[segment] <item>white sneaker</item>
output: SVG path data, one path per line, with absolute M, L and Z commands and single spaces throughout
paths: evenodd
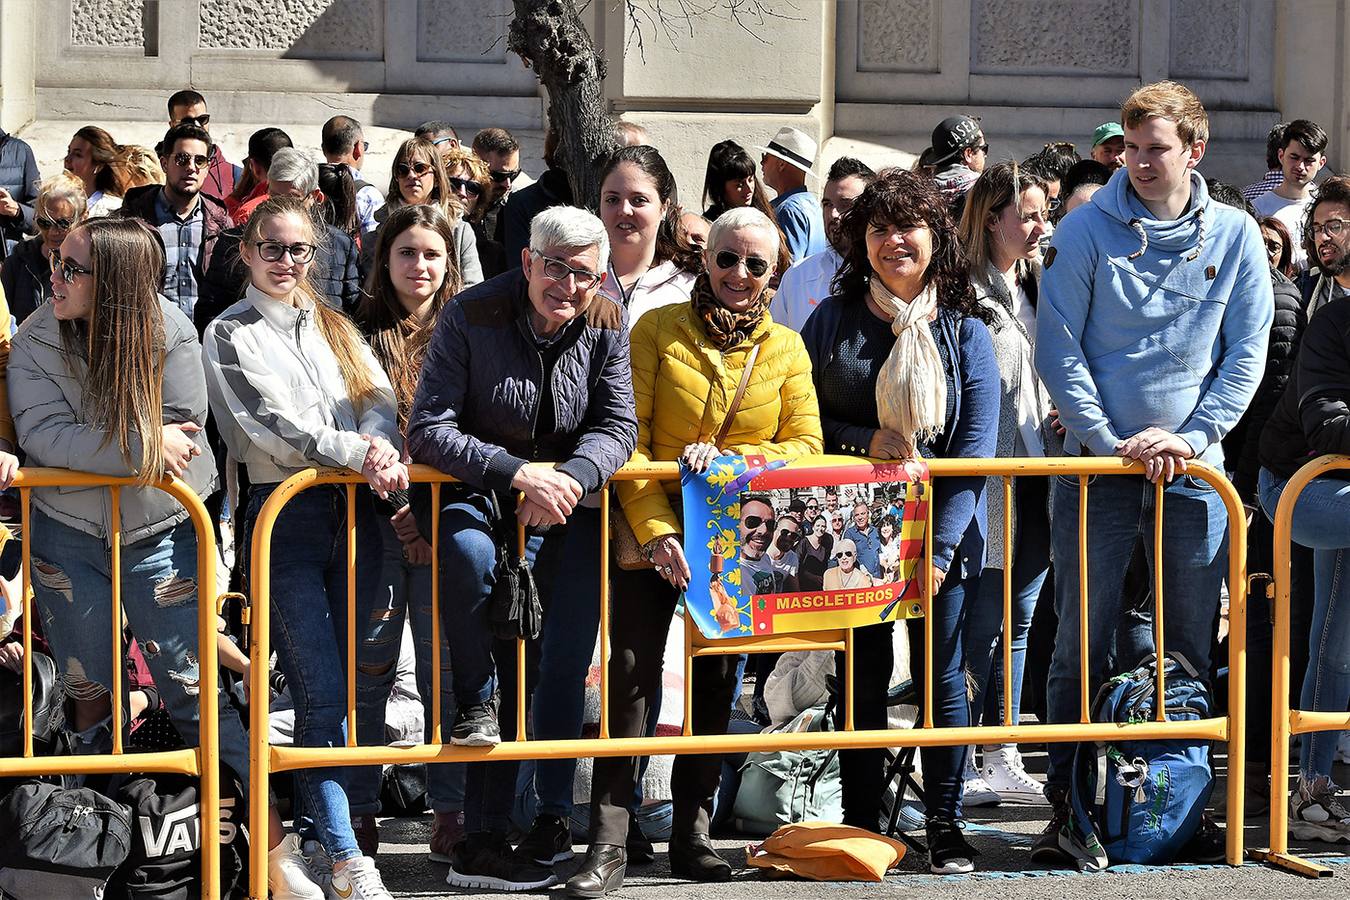
M 1313 840 L 1332 843 L 1341 842 L 1350 842 L 1350 815 L 1337 798 L 1337 786 L 1326 776 L 1320 776 L 1310 782 L 1300 776 L 1290 799 L 1288 830 L 1291 837 L 1301 841 Z
M 985 780 L 974 766 L 972 752 L 967 757 L 966 765 L 963 774 L 963 783 L 962 802 L 965 807 L 997 806 L 1000 802 L 1000 795 Z
M 311 877 L 300 847 L 299 835 L 292 833 L 287 835 L 277 847 L 268 852 L 268 884 L 273 900 L 325 900 L 324 891 Z
M 332 882 L 333 866 L 332 861 L 323 847 L 318 841 L 312 839 L 303 841 L 301 845 L 301 854 L 309 871 L 311 879 L 318 885 L 326 890 Z
M 349 860 L 342 868 L 334 870 L 332 881 L 327 893 L 330 900 L 392 900 L 392 896 L 383 884 L 381 876 L 373 859 L 366 856 L 359 856 Z
M 983 756 L 983 764 L 980 773 L 987 785 L 998 794 L 1001 800 L 1019 803 L 1038 803 L 1044 801 L 1044 785 L 1026 771 L 1015 745 L 1004 745 L 996 748 L 985 748 Z

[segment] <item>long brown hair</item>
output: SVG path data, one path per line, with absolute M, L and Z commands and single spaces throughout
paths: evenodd
M 83 232 L 89 239 L 94 296 L 87 322 L 61 321 L 59 328 L 67 355 L 86 358 L 86 369 L 82 382 L 83 405 L 90 424 L 104 432 L 103 447 L 114 441 L 128 464 L 136 467 L 136 484 L 144 486 L 160 481 L 165 471 L 162 435 L 163 422 L 163 372 L 167 344 L 158 293 L 166 258 L 157 234 L 139 219 L 114 217 L 94 219 L 75 226 L 70 233 Z M 139 438 L 140 460 L 132 460 L 132 448 Z
M 369 276 L 357 314 L 358 320 L 366 331 L 375 355 L 390 378 L 397 402 L 400 429 L 406 426 L 426 350 L 441 310 L 461 288 L 462 283 L 455 253 L 453 225 L 439 207 L 424 205 L 400 207 L 390 215 L 380 230 L 374 256 L 377 264 Z M 390 254 L 398 237 L 414 226 L 424 227 L 438 233 L 445 242 L 447 268 L 444 281 L 433 296 L 429 321 L 421 323 L 402 306 L 392 282 L 389 269 Z
M 988 166 L 973 184 L 966 198 L 961 219 L 957 226 L 957 239 L 967 256 L 973 279 L 984 280 L 986 267 L 992 262 L 994 254 L 994 240 L 987 227 L 991 220 L 1002 214 L 1004 209 L 1020 202 L 1022 193 L 1034 187 L 1047 191 L 1045 178 L 1032 167 L 1020 166 L 1015 160 Z M 1020 276 L 1025 267 L 1019 265 L 1018 272 Z
M 624 146 L 612 154 L 601 173 L 600 180 L 602 191 L 605 180 L 623 163 L 630 163 L 652 181 L 665 208 L 665 212 L 656 232 L 653 265 L 673 261 L 679 269 L 694 274 L 702 273 L 703 269 L 701 253 L 690 242 L 682 221 L 682 211 L 678 205 L 676 180 L 658 150 L 648 145 Z
M 87 125 L 78 130 L 73 136 L 86 142 L 91 147 L 91 157 L 95 166 L 94 184 L 96 189 L 110 195 L 119 197 L 124 196 L 129 186 L 130 176 L 127 167 L 127 148 L 117 143 L 107 131 L 97 126 Z
M 306 269 L 305 276 L 298 278 L 295 290 L 313 306 L 318 330 L 334 355 L 349 398 L 354 403 L 377 397 L 378 391 L 361 351 L 363 340 L 353 323 L 341 312 L 328 305 L 310 281 L 310 269 Z M 271 218 L 292 216 L 309 234 L 309 241 L 317 246 L 316 259 L 326 234 L 321 223 L 317 222 L 303 201 L 287 196 L 271 197 L 257 206 L 245 226 L 241 241 L 244 247 L 253 247 L 260 238 L 263 225 Z
M 426 203 L 438 205 L 452 220 L 458 220 L 462 214 L 462 208 L 458 200 L 449 190 L 447 175 L 438 148 L 428 140 L 414 137 L 406 140 L 399 146 L 391 166 L 391 177 L 387 195 L 391 207 L 390 211 L 406 204 L 401 195 L 396 166 L 421 161 L 431 166 L 432 186 Z

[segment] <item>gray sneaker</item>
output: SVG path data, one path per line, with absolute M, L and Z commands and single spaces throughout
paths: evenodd
M 1350 842 L 1350 816 L 1337 797 L 1338 787 L 1326 776 L 1320 776 L 1310 781 L 1301 776 L 1290 798 L 1289 835 L 1299 840 L 1311 840 L 1327 842 Z
M 1032 845 L 1030 857 L 1033 862 L 1051 868 L 1075 867 L 1084 872 L 1095 872 L 1104 869 L 1109 863 L 1105 852 L 1093 830 L 1077 827 L 1069 803 L 1067 791 L 1062 788 L 1047 787 L 1046 794 L 1051 803 L 1052 813 L 1050 821 Z

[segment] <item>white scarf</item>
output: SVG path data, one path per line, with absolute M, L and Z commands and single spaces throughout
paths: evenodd
M 876 395 L 880 426 L 908 437 L 911 443 L 906 450 L 912 454 L 918 442 L 930 440 L 945 427 L 946 399 L 946 379 L 940 355 L 929 324 L 929 319 L 936 309 L 936 287 L 931 283 L 912 301 L 905 301 L 886 288 L 877 276 L 870 278 L 870 295 L 879 308 L 891 318 L 896 341 L 877 378 Z

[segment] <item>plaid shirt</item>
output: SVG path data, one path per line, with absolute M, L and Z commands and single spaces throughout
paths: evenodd
M 1241 189 L 1242 196 L 1251 203 L 1258 197 L 1280 185 L 1283 180 L 1283 174 L 1281 169 L 1277 168 L 1268 171 L 1260 180 Z
M 193 208 L 185 217 L 180 217 L 169 205 L 162 189 L 155 202 L 155 224 L 164 242 L 166 252 L 163 294 L 177 305 L 191 319 L 199 292 L 194 265 L 201 256 L 205 225 L 204 201 L 198 199 Z

